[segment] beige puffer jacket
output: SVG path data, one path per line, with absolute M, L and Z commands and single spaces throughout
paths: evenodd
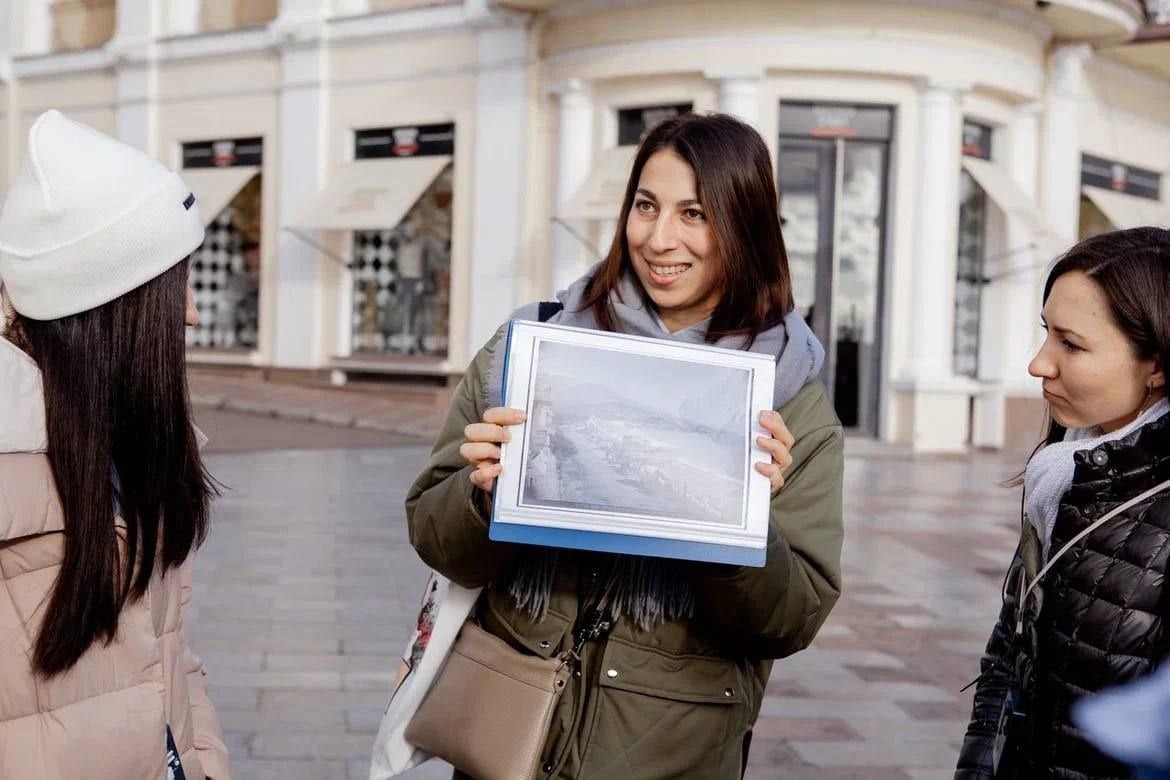
M 116 640 L 108 646 L 96 642 L 70 671 L 48 681 L 32 674 L 30 656 L 63 556 L 63 516 L 47 457 L 43 399 L 39 370 L 28 356 L 0 336 L 0 749 L 0 777 L 4 780 L 167 780 L 165 727 L 170 725 L 188 780 L 230 780 L 228 757 L 216 714 L 205 690 L 202 662 L 189 651 L 184 638 L 184 611 L 190 596 L 191 561 L 163 576 L 157 570 L 145 597 L 124 608 Z

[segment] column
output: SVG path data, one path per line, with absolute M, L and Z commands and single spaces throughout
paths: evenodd
M 20 3 L 19 23 L 21 27 L 18 46 L 20 54 L 39 54 L 48 53 L 53 50 L 53 27 L 51 13 L 51 0 L 12 0 Z
M 1035 383 L 1027 373 L 1027 367 L 1039 343 L 1040 289 L 1043 267 L 1051 258 L 1047 256 L 1051 249 L 1051 236 L 1041 235 L 1040 226 L 1026 223 L 1017 217 L 1009 217 L 1007 224 L 1007 245 L 1009 249 L 1031 247 L 1014 254 L 1010 261 L 1011 275 L 1005 278 L 1006 293 L 1003 380 L 1007 392 L 1036 394 Z M 1031 104 L 1021 109 L 1007 131 L 1008 153 L 1006 159 L 1006 167 L 1023 193 L 1036 200 L 1038 182 L 1040 119 L 1039 106 Z
M 588 85 L 581 80 L 571 79 L 552 90 L 558 101 L 559 126 L 558 131 L 558 162 L 556 196 L 556 208 L 561 208 L 576 192 L 589 176 L 592 160 L 594 115 L 592 98 Z M 587 270 L 592 260 L 585 255 L 585 248 L 579 240 L 571 234 L 565 225 L 553 223 L 553 253 L 554 261 L 550 294 L 564 289 Z M 573 222 L 573 230 L 582 231 L 585 226 L 579 222 Z
M 958 231 L 958 201 L 962 143 L 960 92 L 967 86 L 933 81 L 924 82 L 920 87 L 916 169 L 918 193 L 915 207 L 916 235 L 912 272 L 912 299 L 907 313 L 894 312 L 905 318 L 904 327 L 908 337 L 908 361 L 903 380 L 895 384 L 895 390 L 908 395 L 909 420 L 899 425 L 909 433 L 911 447 L 917 452 L 961 451 L 969 444 L 972 382 L 953 376 L 954 289 Z
M 326 71 L 326 54 L 320 37 L 325 4 L 319 0 L 281 0 L 280 14 L 273 24 L 282 42 L 280 52 L 282 72 L 279 136 L 278 181 L 279 225 L 284 228 L 299 214 L 323 186 L 325 116 L 328 108 L 323 78 Z M 282 228 L 278 234 L 275 268 L 265 278 L 275 290 L 272 300 L 273 316 L 261 317 L 268 326 L 265 338 L 274 366 L 282 368 L 314 368 L 323 363 L 321 257 L 316 249 Z
M 1085 66 L 1092 54 L 1092 48 L 1086 44 L 1069 44 L 1057 47 L 1050 57 L 1045 106 L 1042 171 L 1042 207 L 1052 227 L 1066 244 L 1071 245 L 1078 235 L 1079 219 L 1081 155 L 1079 133 L 1079 106 Z
M 468 319 L 468 354 L 475 354 L 515 309 L 527 151 L 528 83 L 525 66 L 528 43 L 527 30 L 519 25 L 479 30 L 477 34 L 479 72 L 476 89 L 472 221 L 470 309 Z
M 1038 266 L 1045 262 L 1044 251 L 1051 237 L 1040 234 L 1041 226 L 1008 212 L 1004 217 L 1004 248 L 1008 254 L 989 266 L 994 279 L 984 292 L 984 305 L 981 320 L 981 347 L 987 356 L 987 369 L 980 378 L 993 381 L 975 401 L 972 441 L 977 446 L 1000 448 L 1005 446 L 1020 447 L 1019 432 L 1012 429 L 1013 409 L 1019 412 L 1021 399 L 1036 398 L 1038 389 L 1026 373 L 1037 342 L 1039 314 Z M 1028 104 L 1017 109 L 1015 118 L 998 133 L 1003 145 L 995 160 L 1011 177 L 1025 195 L 1034 201 L 1037 191 L 1039 159 L 1040 104 Z
M 760 94 L 763 77 L 763 71 L 724 73 L 708 71 L 706 77 L 716 82 L 718 89 L 718 111 L 738 118 L 755 128 L 759 129 L 760 111 Z
M 155 52 L 155 40 L 159 26 L 159 4 L 149 0 L 119 0 L 116 6 L 116 24 L 114 36 L 107 47 L 118 55 L 116 126 L 118 139 L 157 157 L 157 68 Z
M 958 221 L 958 194 L 961 159 L 961 117 L 958 86 L 929 81 L 920 92 L 919 124 L 917 229 L 913 277 L 913 320 L 909 333 L 910 377 L 919 382 L 937 382 L 953 379 L 953 357 L 954 283 L 956 264 Z

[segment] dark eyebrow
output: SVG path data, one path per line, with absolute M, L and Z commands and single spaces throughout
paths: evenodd
M 680 207 L 701 206 L 699 199 L 687 199 L 678 202 L 676 205 Z M 638 188 L 635 192 L 657 202 L 656 196 L 650 191 L 644 188 Z
M 1048 320 L 1044 315 L 1040 315 L 1040 324 L 1045 326 L 1049 330 L 1057 331 L 1059 333 L 1063 333 L 1067 336 L 1074 336 L 1080 339 L 1086 338 L 1079 333 L 1073 330 L 1068 329 L 1059 325 L 1049 325 Z
M 1049 325 L 1050 329 L 1062 334 L 1072 336 L 1083 339 L 1085 338 L 1075 331 L 1070 329 L 1054 325 L 1050 327 Z M 1047 324 L 1046 320 L 1045 322 L 1046 326 Z

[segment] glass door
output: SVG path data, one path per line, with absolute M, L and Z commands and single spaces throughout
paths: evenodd
M 781 216 L 790 262 L 796 306 L 826 348 L 826 363 L 822 375 L 843 425 L 869 435 L 877 435 L 878 392 L 880 375 L 881 293 L 891 110 L 882 108 L 782 103 L 781 126 L 779 177 Z

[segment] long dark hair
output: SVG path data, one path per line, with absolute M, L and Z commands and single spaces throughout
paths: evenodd
M 1067 273 L 1081 272 L 1096 283 L 1106 299 L 1113 322 L 1125 334 L 1138 360 L 1153 360 L 1164 370 L 1170 367 L 1170 230 L 1153 227 L 1140 227 L 1101 234 L 1087 239 L 1068 250 L 1053 266 L 1046 280 L 1042 301 L 1046 303 L 1057 280 Z M 1034 452 L 1063 439 L 1066 429 L 1054 420 L 1049 411 L 1046 435 Z
M 64 514 L 64 557 L 33 652 L 33 668 L 46 678 L 69 670 L 96 640 L 107 644 L 114 639 L 123 606 L 144 596 L 157 564 L 165 571 L 182 563 L 206 536 L 210 500 L 217 488 L 202 464 L 191 419 L 185 369 L 184 321 L 187 262 L 183 261 L 153 280 L 103 306 L 55 320 L 37 321 L 16 316 L 9 337 L 31 355 L 43 374 L 49 461 Z M 125 550 L 120 551 L 115 511 L 126 521 Z
M 720 263 L 721 296 L 706 336 L 708 343 L 730 334 L 744 334 L 750 341 L 794 309 L 788 260 L 780 226 L 777 193 L 768 151 L 760 135 L 753 128 L 726 114 L 691 114 L 662 121 L 651 130 L 638 149 L 624 196 L 614 240 L 603 264 L 586 288 L 583 305 L 592 308 L 596 321 L 605 330 L 616 330 L 616 320 L 609 303 L 610 293 L 616 290 L 623 273 L 633 272 L 625 229 L 644 165 L 654 153 L 671 149 L 692 167 L 700 200 L 712 227 Z

